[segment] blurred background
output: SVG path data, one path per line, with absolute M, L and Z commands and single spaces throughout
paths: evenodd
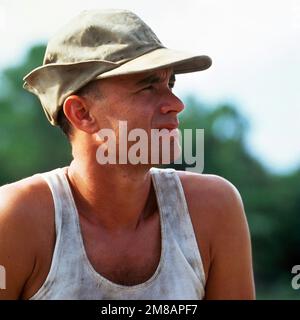
M 291 268 L 300 263 L 300 128 L 299 124 L 300 80 L 300 2 L 296 0 L 251 1 L 226 0 L 144 1 L 114 0 L 107 5 L 102 1 L 57 1 L 18 0 L 12 1 L 0 0 L 0 34 L 1 38 L 0 61 L 0 186 L 36 173 L 67 165 L 71 161 L 70 147 L 66 139 L 59 129 L 51 126 L 47 121 L 36 97 L 22 89 L 22 77 L 37 66 L 41 65 L 46 43 L 59 27 L 83 10 L 93 8 L 125 8 L 133 11 L 148 23 L 164 44 L 171 48 L 205 54 L 212 56 L 213 64 L 211 68 L 203 72 L 178 76 L 174 91 L 187 105 L 180 118 L 182 128 L 205 128 L 205 163 L 204 172 L 223 176 L 237 187 L 243 199 L 251 233 L 256 286 L 258 299 L 299 299 L 300 292 L 291 287 Z

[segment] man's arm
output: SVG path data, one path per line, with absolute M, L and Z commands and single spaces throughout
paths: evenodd
M 33 244 L 35 243 L 33 227 L 31 223 L 30 214 L 26 214 L 30 209 L 27 204 L 28 192 L 23 187 L 19 187 L 18 183 L 0 187 L 0 265 L 5 268 L 6 288 L 4 289 L 0 289 L 0 300 L 7 299 L 16 299 L 20 298 L 24 285 L 34 269 L 35 257 L 35 250 Z
M 212 239 L 211 264 L 207 281 L 205 299 L 254 299 L 255 297 L 250 236 L 242 201 L 238 190 L 231 184 L 225 180 L 218 182 L 223 189 L 220 196 L 222 204 L 219 209 L 218 220 L 215 227 L 215 235 Z
M 204 259 L 207 278 L 205 292 L 205 299 L 255 299 L 255 293 L 252 264 L 251 243 L 248 226 L 241 198 L 237 189 L 228 181 L 218 176 L 212 175 L 201 175 L 188 173 L 189 178 L 187 179 L 186 188 L 190 200 L 188 204 L 200 250 Z

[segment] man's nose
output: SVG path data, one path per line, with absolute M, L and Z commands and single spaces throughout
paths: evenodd
M 165 114 L 169 112 L 175 112 L 179 113 L 184 110 L 184 106 L 185 107 L 183 103 L 177 96 L 172 93 L 171 92 L 171 96 L 170 96 L 163 101 L 161 103 L 161 108 L 160 106 L 161 113 Z

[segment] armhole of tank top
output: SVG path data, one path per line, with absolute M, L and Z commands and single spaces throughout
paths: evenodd
M 196 262 L 198 262 L 195 268 L 198 268 L 195 271 L 203 285 L 203 288 L 205 288 L 206 280 L 203 263 L 201 256 L 201 252 L 196 238 L 195 231 L 190 215 L 188 208 L 186 199 L 182 184 L 180 178 L 177 173 L 175 169 L 173 172 L 177 187 L 178 187 L 180 196 L 182 200 L 183 209 L 184 211 L 183 213 L 186 219 L 187 224 L 186 222 L 187 229 L 183 229 L 186 234 L 190 234 L 193 235 L 190 237 L 188 236 L 185 238 L 189 239 L 190 245 L 190 247 L 195 248 L 195 250 L 193 250 L 194 257 Z
M 49 271 L 45 280 L 41 286 L 34 295 L 27 300 L 38 300 L 43 299 L 43 295 L 45 295 L 49 290 L 54 282 L 55 276 L 57 270 L 60 252 L 60 242 L 62 222 L 62 207 L 60 197 L 57 193 L 55 188 L 56 182 L 54 179 L 58 179 L 61 173 L 59 168 L 50 172 L 42 173 L 37 174 L 42 177 L 47 184 L 50 190 L 52 196 L 54 207 L 54 213 L 55 235 L 55 243 L 53 252 Z

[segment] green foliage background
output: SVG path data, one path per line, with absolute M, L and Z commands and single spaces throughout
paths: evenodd
M 205 164 L 204 173 L 210 173 L 220 175 L 232 182 L 239 190 L 243 199 L 251 233 L 255 276 L 258 299 L 298 299 L 300 295 L 299 291 L 292 289 L 291 284 L 292 275 L 291 270 L 293 266 L 300 263 L 300 168 L 294 172 L 287 175 L 273 175 L 246 150 L 245 139 L 249 126 L 247 121 L 241 113 L 233 106 L 229 104 L 223 104 L 212 107 L 208 107 L 194 97 L 190 96 L 184 99 L 187 107 L 181 117 L 181 129 L 188 128 L 205 128 Z M 51 126 L 46 119 L 38 100 L 35 96 L 22 89 L 22 77 L 28 72 L 41 63 L 45 47 L 41 45 L 32 48 L 23 62 L 18 65 L 3 70 L 0 75 L 1 88 L 0 93 L 0 186 L 33 174 L 46 171 L 67 165 L 71 160 L 71 150 L 66 138 L 60 130 Z

